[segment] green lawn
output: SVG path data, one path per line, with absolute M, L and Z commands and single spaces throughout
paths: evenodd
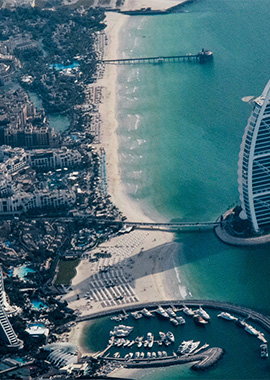
M 58 265 L 59 269 L 57 277 L 55 283 L 55 285 L 69 285 L 73 277 L 75 276 L 76 272 L 76 267 L 79 263 L 79 259 L 75 259 L 77 260 L 60 260 Z

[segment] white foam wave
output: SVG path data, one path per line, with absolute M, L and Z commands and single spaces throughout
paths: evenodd
M 138 145 L 142 145 L 142 144 L 146 143 L 146 140 L 144 139 L 137 139 Z
M 135 114 L 136 120 L 135 124 L 134 129 L 137 130 L 140 122 L 140 116 L 137 114 Z

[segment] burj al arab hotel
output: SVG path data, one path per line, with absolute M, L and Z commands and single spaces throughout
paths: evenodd
M 252 101 L 253 109 L 247 123 L 240 150 L 238 166 L 238 179 L 240 198 L 242 210 L 239 216 L 243 219 L 248 219 L 252 224 L 254 231 L 257 232 L 263 229 L 268 225 L 270 226 L 270 80 L 266 86 L 261 96 Z

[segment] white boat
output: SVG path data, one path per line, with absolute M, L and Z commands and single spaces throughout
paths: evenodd
M 162 341 L 166 338 L 166 334 L 165 333 L 160 331 L 159 334 L 160 337 Z
M 142 343 L 143 344 L 142 340 L 138 342 L 137 346 L 138 348 L 142 347 Z
M 234 316 L 226 312 L 221 312 L 221 313 L 216 316 L 219 317 L 220 317 L 227 320 L 232 320 L 236 321 L 239 319 Z
M 185 319 L 181 316 L 179 316 L 175 318 L 179 323 L 181 325 L 186 323 Z
M 178 326 L 179 324 L 179 322 L 174 318 L 170 318 L 170 321 L 173 325 Z
M 193 340 L 188 340 L 190 341 L 183 341 L 179 346 L 177 350 L 178 353 L 183 354 L 186 349 L 188 348 L 191 343 L 193 343 Z
M 118 326 L 114 326 L 114 329 L 110 331 L 110 336 L 124 337 L 130 334 L 133 329 L 134 328 L 130 326 L 120 325 Z
M 176 341 L 175 340 L 174 334 L 170 331 L 168 331 L 166 335 L 167 338 L 172 342 Z
M 162 356 L 165 357 L 167 356 L 167 352 L 166 351 L 162 351 Z
M 149 341 L 147 340 L 145 340 L 143 346 L 144 344 L 144 348 L 145 348 L 149 345 Z
M 130 347 L 136 342 L 133 340 L 131 340 L 128 344 L 127 346 Z
M 208 321 L 204 319 L 201 315 L 197 314 L 196 313 L 193 317 L 194 322 L 201 325 L 204 325 L 208 323 Z
M 156 358 L 157 356 L 156 352 L 152 352 L 152 358 Z
M 171 308 L 170 307 L 166 309 L 166 312 L 170 315 L 168 316 L 175 317 L 176 317 L 176 315 L 175 311 Z
M 143 359 L 145 354 L 143 353 L 145 352 L 141 352 L 140 354 L 140 358 L 142 358 Z
M 151 358 L 152 354 L 151 356 L 151 352 L 147 352 L 147 358 Z
M 137 344 L 137 346 L 139 349 L 142 345 L 143 337 L 137 337 L 135 340 L 135 344 Z
M 119 339 L 117 345 L 119 347 L 123 345 L 125 341 L 125 339 L 121 338 L 123 339 Z
M 141 314 L 142 314 L 147 317 L 153 317 L 153 315 L 148 309 L 144 308 L 145 309 L 141 310 Z
M 246 330 L 249 334 L 257 336 L 259 335 L 260 331 L 256 330 L 253 326 L 246 324 L 245 328 L 244 326 L 245 332 Z
M 196 310 L 196 313 L 201 316 L 204 320 L 210 320 L 210 317 L 208 313 L 200 306 L 198 310 Z
M 123 347 L 125 347 L 129 345 L 130 341 L 131 340 L 127 340 L 123 343 Z
M 190 354 L 191 353 L 198 347 L 200 343 L 199 341 L 197 342 L 193 342 L 193 339 L 192 341 L 184 346 L 179 352 L 184 355 Z
M 112 356 L 115 358 L 119 358 L 120 357 L 120 353 L 118 352 L 117 352 Z
M 131 316 L 135 319 L 137 320 L 138 319 L 142 318 L 143 316 L 140 312 L 136 311 L 135 312 L 131 312 Z
M 267 344 L 261 344 L 260 346 L 261 352 L 261 354 L 260 352 L 262 358 L 267 358 L 268 356 L 268 349 Z
M 158 305 L 158 309 L 155 310 L 156 313 L 160 315 L 164 318 L 169 318 L 169 314 L 165 311 L 163 307 L 159 306 Z
M 109 342 L 108 340 L 109 345 L 113 345 L 115 340 L 115 338 L 113 335 L 109 340 Z
M 147 344 L 150 349 L 153 345 L 154 339 L 154 338 L 153 334 L 150 332 L 147 333 L 147 337 L 146 339 L 148 343 L 149 344 Z
M 263 333 L 260 332 L 257 337 L 257 338 L 263 342 L 263 343 L 267 343 L 267 341 Z
M 192 309 L 185 306 L 184 307 L 182 310 L 185 314 L 189 316 L 193 316 L 195 313 Z
M 135 355 L 134 359 L 135 358 L 136 359 L 140 358 L 140 352 L 136 352 Z
M 158 357 L 162 357 L 162 352 L 160 351 L 157 352 L 158 356 Z
M 196 341 L 198 342 L 193 342 L 191 345 L 189 352 L 189 354 L 196 350 L 199 345 L 200 345 L 200 341 Z

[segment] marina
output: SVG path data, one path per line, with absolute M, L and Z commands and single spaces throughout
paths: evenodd
M 197 301 L 185 300 L 185 303 L 172 301 L 166 303 L 137 305 L 127 308 L 122 308 L 121 312 L 115 311 L 116 318 L 112 317 L 112 322 L 119 323 L 118 317 L 125 317 L 125 325 L 117 324 L 111 329 L 107 347 L 99 356 L 109 364 L 113 361 L 114 365 L 129 368 L 146 368 L 184 364 L 197 361 L 191 368 L 195 370 L 207 370 L 218 362 L 224 355 L 227 348 L 217 346 L 216 341 L 209 337 L 208 342 L 207 324 L 211 324 L 216 329 L 218 324 L 222 323 L 222 330 L 227 329 L 234 330 L 236 335 L 249 340 L 257 346 L 257 350 L 262 358 L 267 357 L 267 335 L 270 331 L 266 324 L 259 323 L 265 329 L 262 331 L 258 329 L 259 313 L 249 310 L 244 313 L 239 305 L 230 305 L 212 301 Z M 193 319 L 199 316 L 205 323 L 205 328 L 201 329 Z M 170 319 L 183 320 L 182 324 L 172 324 Z M 142 314 L 139 320 L 133 317 L 138 313 Z M 229 314 L 227 310 L 233 311 L 235 315 Z M 267 323 L 269 317 L 262 316 Z M 140 313 L 144 309 L 148 310 L 144 314 Z M 251 321 L 256 319 L 256 327 Z M 162 328 L 156 333 L 157 327 Z M 260 338 L 265 338 L 264 344 Z M 249 334 L 242 333 L 246 330 Z M 148 318 L 150 312 L 152 317 Z M 203 344 L 205 338 L 207 342 Z M 171 331 L 170 326 L 174 327 Z

